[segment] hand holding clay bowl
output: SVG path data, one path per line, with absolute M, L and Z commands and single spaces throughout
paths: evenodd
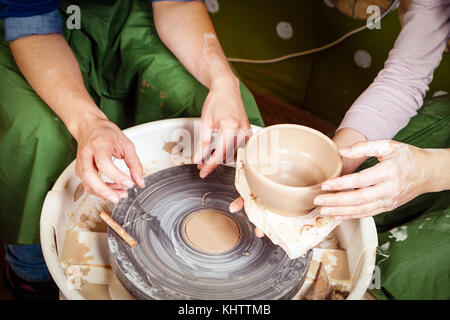
M 337 177 L 341 174 L 342 160 L 334 143 L 326 136 L 318 131 L 301 125 L 283 124 L 266 127 L 250 138 L 245 148 L 244 168 L 247 181 L 254 196 L 259 199 L 267 208 L 275 213 L 285 216 L 297 216 L 305 214 L 315 207 L 313 200 L 318 194 L 322 193 L 320 186 L 327 179 Z

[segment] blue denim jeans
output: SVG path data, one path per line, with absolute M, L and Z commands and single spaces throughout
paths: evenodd
M 35 282 L 42 281 L 50 280 L 50 275 L 45 262 L 40 244 L 24 245 L 9 245 L 5 244 L 5 260 L 10 264 L 11 268 L 17 275 L 26 280 Z

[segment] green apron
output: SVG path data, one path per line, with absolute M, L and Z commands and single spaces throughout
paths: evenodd
M 138 124 L 163 119 L 185 117 L 199 117 L 208 89 L 201 85 L 181 64 L 164 45 L 157 35 L 152 16 L 151 4 L 147 1 L 68 1 L 61 6 L 64 22 L 67 18 L 66 7 L 76 3 L 81 9 L 81 30 L 65 30 L 65 36 L 79 62 L 85 84 L 92 97 L 105 114 L 122 129 Z M 8 244 L 30 244 L 39 242 L 39 222 L 42 205 L 46 194 L 61 173 L 76 156 L 76 143 L 57 116 L 37 95 L 22 76 L 15 63 L 2 33 L 0 33 L 0 237 Z M 256 125 L 264 126 L 256 104 L 250 92 L 241 84 L 242 97 L 250 122 Z
M 377 250 L 377 257 L 376 264 L 379 268 L 380 282 L 381 287 L 370 291 L 379 299 L 450 299 L 450 191 L 424 194 L 390 212 L 380 214 L 374 217 L 377 226 L 379 246 Z M 416 116 L 411 119 L 407 126 L 395 136 L 394 140 L 403 142 L 423 148 L 450 148 L 450 95 L 427 100 Z M 378 162 L 373 158 L 366 161 L 360 169 L 366 168 Z

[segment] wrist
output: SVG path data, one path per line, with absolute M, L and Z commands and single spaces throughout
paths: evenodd
M 428 183 L 426 183 L 426 192 L 437 192 L 450 189 L 450 173 L 448 169 L 448 164 L 450 161 L 450 149 L 423 149 L 426 153 L 426 160 L 425 164 L 426 168 L 430 171 Z
M 240 88 L 240 83 L 238 78 L 231 72 L 227 74 L 223 74 L 211 78 L 211 82 L 209 88 L 210 90 L 221 89 L 230 89 L 235 90 Z
M 93 108 L 85 112 L 82 112 L 78 115 L 67 121 L 66 126 L 69 132 L 70 132 L 77 142 L 79 142 L 82 135 L 84 133 L 100 121 L 108 120 L 105 114 L 99 109 L 95 105 L 95 109 Z

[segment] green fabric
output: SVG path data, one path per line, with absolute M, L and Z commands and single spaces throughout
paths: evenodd
M 64 16 L 68 5 L 77 4 L 81 9 L 81 30 L 65 30 L 65 36 L 79 62 L 85 84 L 96 103 L 110 119 L 123 128 L 146 122 L 169 118 L 190 117 L 199 117 L 208 90 L 195 80 L 158 38 L 153 22 L 150 2 L 144 1 L 122 1 L 67 1 L 62 4 L 61 11 Z M 37 96 L 21 74 L 12 57 L 9 47 L 1 32 L 0 37 L 0 203 L 0 237 L 7 243 L 39 243 L 39 222 L 42 205 L 46 194 L 60 174 L 76 155 L 76 143 L 60 120 L 44 102 Z M 260 126 L 264 125 L 251 93 L 241 84 L 242 97 L 250 122 Z
M 450 266 L 450 192 L 442 192 L 430 207 L 422 211 L 420 215 L 390 231 L 379 233 L 379 247 L 377 251 L 377 264 L 380 268 L 381 282 L 381 289 L 372 291 L 377 298 L 382 299 L 435 299 L 446 300 L 450 299 L 450 280 L 449 276 Z M 408 236 L 404 241 L 403 236 Z
M 450 299 L 450 190 L 441 192 L 424 194 L 390 212 L 380 214 L 374 217 L 377 226 L 379 246 L 377 250 L 377 265 L 380 269 L 381 281 L 381 288 L 370 291 L 379 299 Z M 394 140 L 414 145 L 423 148 L 450 148 L 450 95 L 427 100 L 418 115 L 411 119 L 408 125 L 395 136 Z M 373 158 L 366 161 L 359 170 L 375 165 L 378 161 Z

